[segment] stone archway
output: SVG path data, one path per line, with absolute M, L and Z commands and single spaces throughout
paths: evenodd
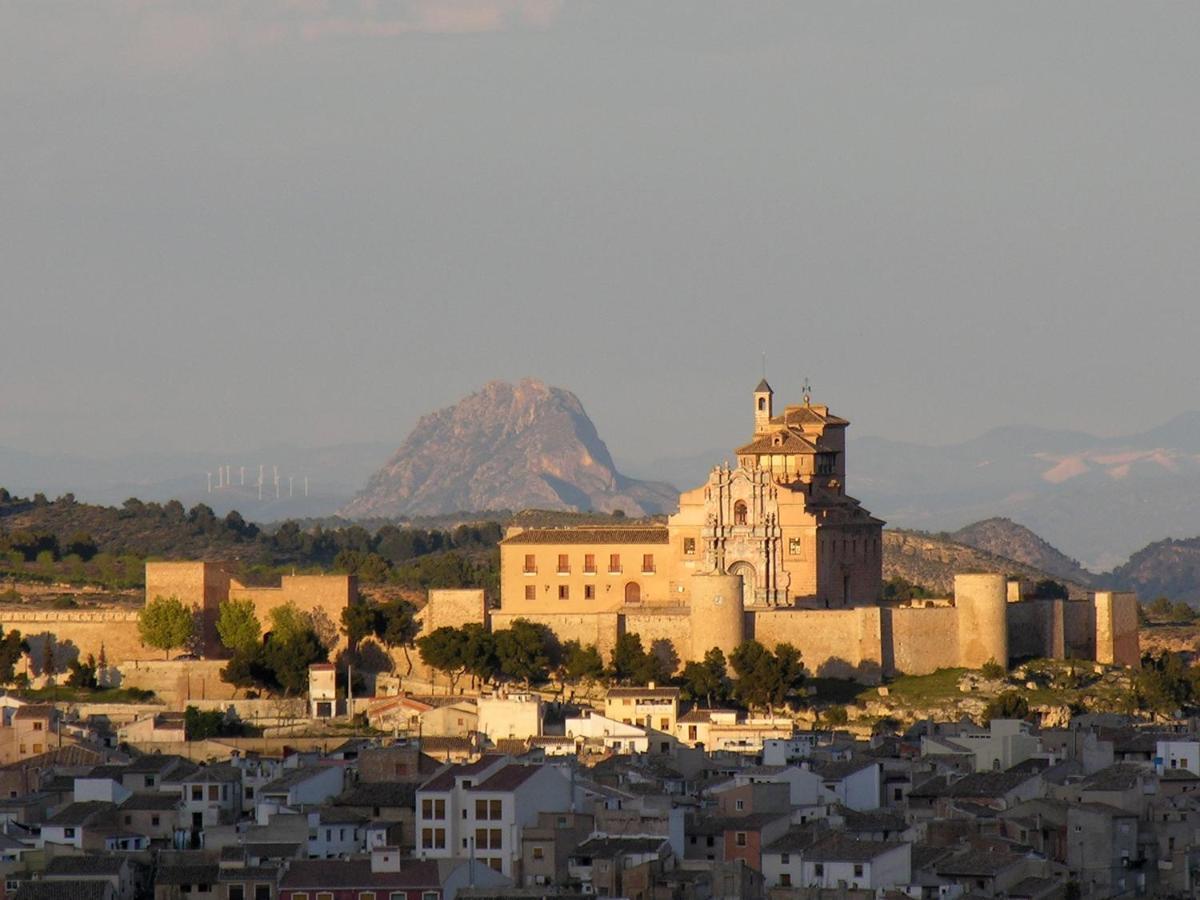
M 624 590 L 624 600 L 625 604 L 636 604 L 641 602 L 640 585 L 638 582 L 633 581 L 626 583 Z
M 741 576 L 743 581 L 743 595 L 745 602 L 750 603 L 756 595 L 756 571 L 753 565 L 743 560 L 734 563 L 728 567 L 728 574 Z

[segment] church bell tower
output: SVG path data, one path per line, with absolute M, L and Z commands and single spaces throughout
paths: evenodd
M 755 422 L 755 434 L 764 432 L 768 426 L 773 413 L 773 390 L 764 377 L 759 383 L 754 392 Z

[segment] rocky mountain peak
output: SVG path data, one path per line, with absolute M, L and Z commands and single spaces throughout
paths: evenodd
M 341 513 L 352 517 L 430 515 L 457 512 L 531 508 L 609 511 L 622 508 L 628 515 L 645 515 L 673 509 L 678 493 L 668 485 L 629 479 L 617 471 L 607 448 L 575 394 L 529 377 L 518 382 L 492 381 L 454 405 L 423 416 L 395 454 Z

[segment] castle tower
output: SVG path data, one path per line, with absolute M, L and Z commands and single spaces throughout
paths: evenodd
M 728 657 L 736 647 L 744 641 L 745 631 L 743 593 L 743 578 L 739 575 L 713 573 L 693 575 L 691 579 L 690 623 L 691 639 L 691 660 L 702 660 L 705 653 L 717 646 Z
M 969 668 L 978 668 L 991 659 L 1007 668 L 1009 657 L 1007 617 L 1007 580 L 1003 574 L 987 573 L 983 574 L 956 574 L 954 578 L 954 598 L 957 611 L 959 655 L 958 665 Z
M 761 433 L 766 430 L 773 413 L 773 390 L 764 377 L 759 383 L 754 392 L 755 424 L 755 433 Z

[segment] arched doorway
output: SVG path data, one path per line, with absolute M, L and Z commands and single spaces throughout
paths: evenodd
M 743 599 L 745 603 L 752 603 L 755 596 L 756 574 L 754 567 L 749 563 L 745 561 L 739 561 L 732 564 L 728 569 L 729 575 L 737 575 L 742 577 L 743 587 Z
M 640 587 L 639 583 L 630 581 L 625 585 L 624 594 L 624 602 L 627 604 L 635 604 L 640 603 Z

